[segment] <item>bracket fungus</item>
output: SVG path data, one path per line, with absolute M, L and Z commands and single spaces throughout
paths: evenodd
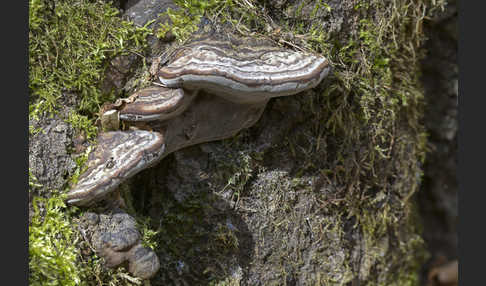
M 240 103 L 246 103 L 266 100 L 272 97 L 291 95 L 316 86 L 330 72 L 329 60 L 321 56 L 308 53 L 287 50 L 261 43 L 255 46 L 246 44 L 237 46 L 229 40 L 218 40 L 207 38 L 182 47 L 176 50 L 166 66 L 161 67 L 157 74 L 161 83 L 167 87 L 176 88 L 180 87 L 190 90 L 203 90 L 216 95 L 224 95 L 226 99 Z M 253 43 L 250 38 L 246 43 Z
M 103 196 L 115 189 L 124 181 L 140 171 L 155 164 L 161 157 L 164 152 L 165 145 L 163 136 L 159 133 L 142 130 L 135 130 L 133 131 L 114 131 L 102 133 L 97 137 L 97 145 L 94 151 L 90 153 L 87 163 L 88 167 L 84 173 L 79 177 L 76 186 L 69 191 L 67 202 L 71 204 L 84 205 L 88 204 L 93 200 Z
M 153 87 L 149 87 L 137 92 L 132 95 L 133 99 L 130 103 L 120 110 L 119 117 L 121 121 L 143 121 L 166 120 L 176 116 L 183 112 L 188 106 L 197 92 L 187 92 L 181 89 L 162 88 L 155 86 Z
M 317 86 L 330 71 L 328 60 L 322 56 L 287 50 L 249 39 L 235 44 L 233 40 L 219 40 L 209 37 L 186 45 L 176 50 L 172 55 L 167 64 L 159 69 L 157 75 L 164 87 L 150 87 L 137 92 L 128 98 L 117 101 L 106 114 L 114 116 L 125 124 L 147 129 L 149 131 L 117 131 L 101 134 L 95 151 L 88 160 L 88 169 L 80 178 L 78 183 L 68 194 L 68 203 L 79 205 L 86 205 L 99 199 L 117 188 L 120 183 L 174 151 L 192 145 L 231 137 L 242 129 L 252 126 L 260 117 L 269 99 L 278 96 L 292 95 Z M 111 169 L 107 168 L 111 159 L 114 163 Z M 137 125 L 142 120 L 143 126 Z

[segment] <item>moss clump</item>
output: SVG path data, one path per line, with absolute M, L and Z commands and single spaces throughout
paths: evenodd
M 71 227 L 70 218 L 70 213 L 66 211 L 66 206 L 64 203 L 64 198 L 58 194 L 54 194 L 50 199 L 39 197 L 34 198 L 32 203 L 34 212 L 29 229 L 29 281 L 30 285 L 79 285 L 81 280 L 81 273 L 77 263 L 76 235 Z
M 88 116 L 82 115 L 76 112 L 71 112 L 69 115 L 68 119 L 65 121 L 70 124 L 71 124 L 76 131 L 80 132 L 84 132 L 83 136 L 84 135 L 86 139 L 91 140 L 89 139 L 94 139 L 97 133 L 97 128 L 95 124 L 94 125 L 94 120 L 89 118 Z
M 174 2 L 180 9 L 168 9 L 164 14 L 171 20 L 161 24 L 157 32 L 157 37 L 162 38 L 170 31 L 178 41 L 183 42 L 187 40 L 192 34 L 198 30 L 202 19 L 204 17 L 220 24 L 230 23 L 239 31 L 243 33 L 249 33 L 251 31 L 247 24 L 260 29 L 265 28 L 265 23 L 256 12 L 257 7 L 253 5 L 251 1 L 217 0 L 189 1 L 185 0 L 175 0 Z
M 51 111 L 55 110 L 64 91 L 74 92 L 79 99 L 79 110 L 89 114 L 96 112 L 100 104 L 109 99 L 107 94 L 103 95 L 99 87 L 108 60 L 116 55 L 131 52 L 140 52 L 144 45 L 145 36 L 151 32 L 145 28 L 136 28 L 132 23 L 121 20 L 118 16 L 118 10 L 104 1 L 72 0 L 51 1 L 43 0 L 30 0 L 29 5 L 29 78 L 30 100 L 31 104 L 37 103 L 36 109 L 43 111 Z
M 159 233 L 159 231 L 154 231 L 151 227 L 152 223 L 149 217 L 145 217 L 137 216 L 137 221 L 138 227 L 137 227 L 140 231 L 142 238 L 141 237 L 141 242 L 144 247 L 148 247 L 152 249 L 152 250 L 156 250 L 157 246 L 158 246 L 158 242 L 156 238 Z
M 157 37 L 162 38 L 170 31 L 180 42 L 186 40 L 193 32 L 197 31 L 201 19 L 205 14 L 207 10 L 214 9 L 223 5 L 225 1 L 219 0 L 188 1 L 183 0 L 176 0 L 173 2 L 181 8 L 179 9 L 174 9 L 168 8 L 164 14 L 166 14 L 171 22 L 161 23 L 157 33 Z

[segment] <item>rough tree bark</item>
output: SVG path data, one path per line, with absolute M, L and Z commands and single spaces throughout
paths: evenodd
M 151 285 L 418 285 L 420 268 L 426 257 L 414 194 L 420 186 L 426 139 L 423 121 L 423 93 L 419 79 L 419 61 L 423 52 L 422 25 L 426 14 L 441 13 L 440 5 L 432 1 L 392 0 L 386 1 L 250 1 L 262 18 L 252 27 L 291 48 L 302 47 L 322 53 L 333 61 L 333 73 L 316 88 L 296 96 L 272 99 L 258 123 L 231 139 L 196 145 L 171 154 L 155 167 L 141 172 L 122 187 L 128 213 L 150 218 L 150 227 L 157 231 L 155 251 L 162 267 L 151 281 Z M 42 135 L 30 138 L 29 161 L 31 171 L 45 187 L 33 195 L 44 195 L 51 188 L 63 189 L 73 171 L 72 148 L 77 140 L 72 128 L 61 119 L 65 113 L 60 112 L 52 119 L 44 118 L 31 124 L 46 130 Z M 150 35 L 146 66 L 134 58 L 117 59 L 108 70 L 104 88 L 131 91 L 138 87 L 151 58 L 176 45 L 176 41 L 164 41 Z M 141 26 L 156 18 L 150 27 L 156 28 L 168 18 L 158 15 L 174 5 L 168 1 L 139 0 L 120 4 L 125 16 Z M 232 27 L 204 17 L 200 29 L 212 28 L 226 31 Z M 65 111 L 77 103 L 67 101 Z M 243 5 L 248 1 L 235 1 L 234 5 Z M 316 38 L 315 31 L 320 31 L 323 38 Z

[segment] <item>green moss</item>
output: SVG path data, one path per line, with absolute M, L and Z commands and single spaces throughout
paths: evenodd
M 69 179 L 70 185 L 72 186 L 76 184 L 80 175 L 89 167 L 86 164 L 90 152 L 94 150 L 96 136 L 98 132 L 98 129 L 94 123 L 95 119 L 91 119 L 87 116 L 83 115 L 73 111 L 69 113 L 69 117 L 65 121 L 71 125 L 77 133 L 93 143 L 80 154 L 77 154 L 74 158 L 77 167 L 74 172 Z
M 80 115 L 80 114 L 75 112 L 71 112 L 66 122 L 70 124 L 77 132 L 84 132 L 84 134 L 85 138 L 89 140 L 94 139 L 98 131 L 96 126 L 94 123 L 94 119 L 91 119 L 84 115 Z
M 74 160 L 76 164 L 76 168 L 73 174 L 69 179 L 69 181 L 71 185 L 75 185 L 78 181 L 79 177 L 88 167 L 86 164 L 88 157 L 90 153 L 94 149 L 91 145 L 82 153 L 78 155 L 74 158 Z
M 75 227 L 77 223 L 75 218 L 80 216 L 79 210 L 75 207 L 67 207 L 64 202 L 66 196 L 52 190 L 50 198 L 34 197 L 32 201 L 32 206 L 34 211 L 29 228 L 29 285 L 108 285 L 112 286 L 121 285 L 141 285 L 141 279 L 132 277 L 125 268 L 119 268 L 115 270 L 106 269 L 103 265 L 101 259 L 95 255 L 87 256 L 81 254 L 80 249 L 88 247 L 82 236 Z M 39 187 L 34 176 L 29 176 L 29 184 L 30 188 Z M 144 241 L 148 241 L 148 233 L 144 231 Z
M 88 114 L 93 114 L 105 100 L 110 99 L 108 94 L 102 94 L 99 87 L 108 60 L 119 54 L 125 54 L 129 52 L 139 52 L 144 45 L 145 36 L 150 32 L 145 28 L 135 28 L 133 24 L 122 20 L 118 17 L 118 11 L 108 3 L 101 1 L 75 0 L 71 1 L 67 0 L 53 2 L 44 0 L 30 0 L 29 5 L 29 80 L 30 100 L 31 104 L 36 104 L 36 112 L 55 111 L 60 98 L 68 91 L 79 98 L 79 110 Z
M 95 116 L 101 104 L 113 98 L 114 93 L 103 94 L 100 88 L 108 62 L 116 56 L 131 53 L 142 53 L 146 45 L 145 38 L 151 31 L 145 27 L 137 28 L 131 23 L 120 19 L 118 10 L 105 1 L 74 0 L 49 1 L 45 0 L 29 0 L 29 119 L 36 120 L 60 110 L 60 102 L 77 102 L 76 109 L 71 111 L 65 120 L 73 126 L 75 130 L 89 140 L 94 140 L 98 131 L 94 124 Z M 75 218 L 79 215 L 77 207 L 66 207 L 64 202 L 65 196 L 54 190 L 49 190 L 47 198 L 35 196 L 31 200 L 32 215 L 29 227 L 29 280 L 31 285 L 136 285 L 141 281 L 134 281 L 125 270 L 104 271 L 97 256 L 85 257 L 79 253 L 79 244 L 84 243 L 82 237 L 75 227 Z M 77 168 L 70 181 L 74 184 L 84 168 L 90 149 L 76 158 Z M 29 171 L 29 189 L 34 190 L 42 187 Z M 43 130 L 29 125 L 29 131 L 32 136 Z M 67 96 L 75 97 L 75 100 L 62 98 Z
M 179 41 L 183 41 L 189 38 L 190 35 L 197 30 L 202 17 L 206 14 L 206 10 L 210 9 L 214 9 L 225 5 L 225 1 L 219 0 L 189 1 L 183 0 L 175 0 L 174 2 L 180 9 L 175 9 L 168 8 L 164 14 L 166 14 L 171 22 L 161 23 L 157 33 L 157 37 L 162 38 L 166 35 L 167 32 L 171 32 Z
M 258 26 L 260 30 L 266 25 L 256 12 L 256 8 L 251 1 L 219 0 L 188 1 L 186 0 L 175 0 L 174 2 L 178 7 L 178 9 L 169 9 L 164 13 L 171 21 L 161 23 L 156 35 L 160 38 L 165 37 L 168 32 L 172 33 L 178 41 L 183 42 L 189 38 L 191 34 L 197 31 L 199 27 L 202 18 L 205 17 L 220 24 L 231 23 L 236 30 L 243 32 L 250 32 L 249 25 Z
M 34 212 L 29 229 L 29 281 L 30 285 L 79 285 L 81 280 L 81 273 L 77 263 L 76 235 L 71 227 L 70 220 L 70 213 L 66 211 L 66 206 L 64 203 L 64 199 L 60 194 L 53 193 L 52 197 L 48 199 L 39 197 L 35 197 L 32 202 Z
M 156 250 L 158 245 L 157 236 L 159 233 L 159 231 L 155 231 L 150 227 L 152 227 L 151 220 L 149 217 L 145 217 L 137 216 L 137 220 L 138 226 L 137 228 L 140 232 L 142 237 L 141 240 L 143 246 L 151 248 L 152 250 Z
M 39 188 L 43 186 L 40 184 L 39 184 L 38 180 L 32 173 L 30 169 L 29 170 L 29 191 L 33 190 L 35 188 Z
M 81 281 L 82 271 L 78 266 L 77 261 L 77 255 L 78 251 L 76 245 L 77 236 L 71 226 L 71 215 L 74 209 L 68 211 L 64 202 L 65 197 L 58 192 L 53 191 L 50 198 L 45 198 L 36 196 L 32 199 L 31 206 L 34 214 L 30 217 L 29 234 L 29 285 L 79 285 Z M 29 192 L 42 187 L 38 182 L 36 177 L 29 170 Z

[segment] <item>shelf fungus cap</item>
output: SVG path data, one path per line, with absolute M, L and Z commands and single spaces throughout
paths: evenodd
M 87 164 L 88 168 L 79 178 L 77 184 L 68 192 L 67 203 L 77 205 L 88 205 L 114 190 L 123 182 L 135 174 L 157 163 L 162 156 L 165 150 L 165 145 L 164 138 L 160 133 L 142 130 L 134 130 L 132 131 L 115 131 L 102 133 L 98 136 L 97 145 L 94 151 L 90 153 Z
M 165 120 L 177 116 L 185 110 L 195 96 L 195 92 L 189 92 L 179 88 L 175 89 L 155 86 L 140 90 L 131 96 L 134 100 L 124 105 L 119 112 L 120 121 L 144 121 Z
M 186 89 L 202 89 L 213 94 L 223 96 L 229 100 L 240 103 L 264 101 L 272 97 L 290 95 L 315 87 L 330 71 L 329 61 L 323 56 L 303 52 L 288 50 L 277 47 L 272 47 L 267 44 L 250 44 L 253 42 L 248 40 L 248 44 L 236 45 L 229 41 L 222 41 L 206 39 L 182 47 L 176 50 L 167 65 L 160 68 L 157 75 L 164 86 L 171 87 L 182 87 Z

